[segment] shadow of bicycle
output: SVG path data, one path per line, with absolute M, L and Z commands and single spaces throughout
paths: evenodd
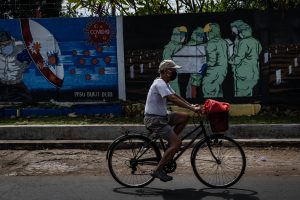
M 188 198 L 190 200 L 213 199 L 239 200 L 259 200 L 259 198 L 255 195 L 259 194 L 255 191 L 251 190 L 234 188 L 222 189 L 218 189 L 206 188 L 198 190 L 193 188 L 177 189 L 170 189 L 152 188 L 148 187 L 142 188 L 130 188 L 122 187 L 113 189 L 113 191 L 120 194 L 131 195 L 141 197 L 161 196 L 164 200 L 180 200 Z

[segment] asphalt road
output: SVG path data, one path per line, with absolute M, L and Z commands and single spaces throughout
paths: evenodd
M 0 199 L 3 200 L 119 200 L 117 199 L 128 200 L 140 199 L 147 200 L 155 200 L 159 199 L 170 200 L 180 200 L 184 199 L 195 200 L 219 200 L 223 199 L 230 200 L 295 200 L 300 198 L 300 193 L 299 189 L 300 181 L 300 176 L 245 176 L 233 188 L 225 189 L 212 189 L 208 188 L 202 184 L 192 175 L 176 175 L 173 181 L 166 183 L 160 182 L 158 179 L 151 183 L 148 187 L 135 189 L 133 188 L 125 188 L 119 185 L 109 176 L 0 176 Z

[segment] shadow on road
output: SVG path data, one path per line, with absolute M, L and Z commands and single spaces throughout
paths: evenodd
M 121 194 L 131 195 L 138 196 L 162 196 L 166 200 L 180 200 L 184 199 L 188 197 L 189 200 L 199 200 L 203 199 L 207 197 L 213 197 L 231 200 L 259 200 L 259 198 L 255 195 L 259 194 L 255 191 L 251 190 L 234 188 L 224 189 L 218 189 L 206 188 L 198 190 L 193 188 L 177 189 L 170 189 L 152 188 L 148 187 L 142 188 L 131 188 L 122 187 L 113 189 L 114 192 Z

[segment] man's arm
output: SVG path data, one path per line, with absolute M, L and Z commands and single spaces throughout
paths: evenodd
M 176 94 L 174 94 L 175 96 L 179 98 L 187 104 L 191 106 L 193 105 L 191 104 L 182 97 Z
M 200 106 L 194 106 L 185 100 L 181 97 L 175 94 L 172 94 L 167 96 L 167 99 L 176 105 L 180 107 L 188 109 L 194 112 L 199 112 L 200 110 Z

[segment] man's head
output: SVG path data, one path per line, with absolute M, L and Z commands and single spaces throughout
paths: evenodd
M 164 60 L 160 63 L 159 68 L 159 73 L 160 73 L 162 78 L 166 78 L 169 80 L 167 81 L 173 80 L 175 79 L 177 75 L 177 71 L 176 70 L 181 68 L 181 66 L 178 66 L 174 61 L 170 60 Z
M 182 67 L 180 66 L 178 66 L 174 61 L 170 60 L 164 60 L 160 63 L 159 68 L 159 73 L 162 73 L 168 69 L 176 69 L 174 70 L 179 69 Z

